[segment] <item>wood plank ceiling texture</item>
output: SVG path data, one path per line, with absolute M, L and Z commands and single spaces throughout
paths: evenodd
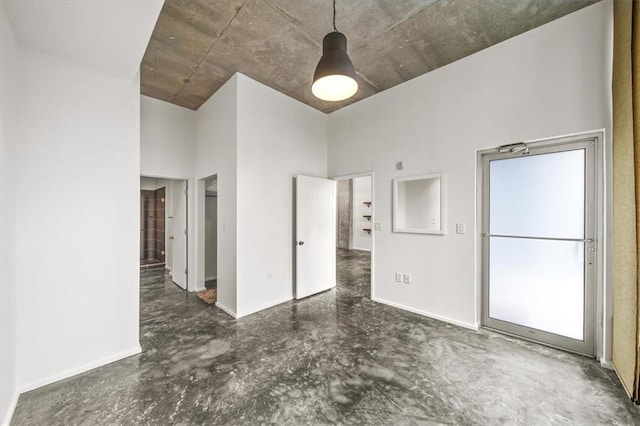
M 582 8 L 600 0 L 337 0 L 337 28 L 347 36 L 349 54 L 356 69 L 359 87 L 358 93 L 351 99 L 335 103 L 322 101 L 313 96 L 310 89 L 314 70 L 322 52 L 321 45 L 323 36 L 332 30 L 332 0 L 166 0 L 141 64 L 141 94 L 196 110 L 235 73 L 239 72 L 319 110 L 331 112 L 426 73 Z

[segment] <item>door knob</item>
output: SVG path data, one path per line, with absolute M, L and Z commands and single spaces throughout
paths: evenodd
M 299 245 L 301 246 L 304 245 L 304 241 L 299 241 L 298 244 Z

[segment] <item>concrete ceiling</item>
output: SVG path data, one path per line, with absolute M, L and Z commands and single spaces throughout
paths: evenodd
M 141 94 L 196 110 L 235 73 L 239 72 L 324 112 L 331 112 L 556 19 L 600 0 L 337 0 L 337 28 L 347 36 L 349 53 L 358 75 L 359 91 L 353 98 L 340 102 L 325 102 L 314 97 L 310 90 L 313 73 L 321 54 L 322 37 L 331 30 L 332 0 L 166 0 L 143 59 L 141 70 Z

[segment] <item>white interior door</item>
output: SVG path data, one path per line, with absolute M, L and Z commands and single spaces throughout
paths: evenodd
M 332 180 L 298 175 L 296 179 L 296 263 L 296 300 L 336 287 L 336 182 Z
M 176 181 L 172 187 L 172 235 L 173 239 L 172 250 L 172 267 L 171 272 L 173 282 L 183 289 L 187 289 L 187 180 L 182 181 Z

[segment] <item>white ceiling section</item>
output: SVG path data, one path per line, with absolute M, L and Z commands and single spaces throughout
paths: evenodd
M 163 4 L 163 0 L 2 0 L 18 41 L 26 45 L 102 71 L 120 78 L 132 79 L 137 75 L 142 58 Z

